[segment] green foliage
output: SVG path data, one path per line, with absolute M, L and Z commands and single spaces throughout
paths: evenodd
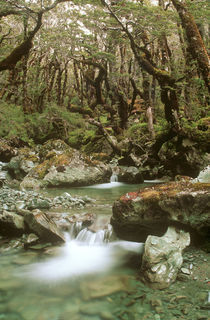
M 94 126 L 93 129 L 86 130 L 84 133 L 83 140 L 83 144 L 85 144 L 94 139 L 96 135 L 96 129 Z
M 134 124 L 128 129 L 127 134 L 129 137 L 133 137 L 133 138 L 137 139 L 144 134 L 148 133 L 148 127 L 147 123 L 143 122 L 145 123 L 140 123 Z
M 170 126 L 167 121 L 163 118 L 162 118 L 158 119 L 158 120 L 156 124 L 154 124 L 154 128 L 156 135 L 160 135 L 164 132 L 167 132 L 169 130 L 169 126 Z
M 23 140 L 29 143 L 37 142 L 43 142 L 51 138 L 55 138 L 68 139 L 68 132 L 71 131 L 70 140 L 72 139 L 72 145 L 76 146 L 83 137 L 84 133 L 84 127 L 85 123 L 81 116 L 77 113 L 71 113 L 64 108 L 59 107 L 54 104 L 47 106 L 42 114 L 38 113 L 26 114 L 23 113 L 22 107 L 2 102 L 0 106 L 0 137 L 9 138 L 17 136 Z
M 48 104 L 43 113 L 43 115 L 45 115 L 49 117 L 57 117 L 66 121 L 69 126 L 74 128 L 78 127 L 79 128 L 84 128 L 85 124 L 85 123 L 82 117 L 79 113 L 72 113 L 68 111 L 65 107 L 58 106 L 54 103 L 49 103 L 51 104 Z
M 105 115 L 101 116 L 100 117 L 100 122 L 105 125 L 108 123 L 107 116 Z
M 4 102 L 1 102 L 0 107 L 0 137 L 9 138 L 15 137 L 17 136 L 19 137 L 24 141 L 30 142 L 30 138 L 28 136 L 27 130 L 25 124 L 25 117 L 21 107 L 13 104 L 8 104 Z
M 69 133 L 69 138 L 68 136 L 67 142 L 72 148 L 79 149 L 81 147 L 84 136 L 84 130 L 80 128 L 74 130 Z
M 185 119 L 182 119 L 182 127 L 185 134 L 187 136 L 193 141 L 197 143 L 199 147 L 199 149 L 203 150 L 206 152 L 208 152 L 210 145 L 209 141 L 210 131 L 210 117 L 205 117 L 207 118 L 202 118 L 197 121 L 189 121 Z
M 71 104 L 79 106 L 80 104 L 80 100 L 78 96 L 79 95 L 77 95 L 73 97 L 70 102 Z

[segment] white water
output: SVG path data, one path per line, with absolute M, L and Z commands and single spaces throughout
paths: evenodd
M 109 189 L 122 186 L 126 185 L 125 183 L 119 182 L 118 183 L 118 178 L 117 174 L 114 174 L 114 172 L 110 178 L 110 182 L 109 183 L 97 184 L 85 187 L 90 189 L 92 188 L 101 189 Z
M 51 257 L 43 262 L 32 264 L 23 269 L 22 268 L 21 277 L 28 278 L 30 281 L 46 283 L 47 284 L 63 282 L 70 278 L 74 279 L 84 275 L 97 274 L 107 272 L 115 268 L 118 268 L 127 262 L 131 255 L 135 255 L 140 261 L 140 256 L 143 252 L 144 243 L 140 243 L 125 241 L 118 241 L 110 242 L 112 231 L 111 225 L 109 225 L 104 229 L 93 232 L 86 228 L 82 228 L 82 223 L 76 222 L 72 227 L 68 234 L 66 234 L 66 242 L 63 247 L 59 247 L 55 257 Z M 108 190 L 117 187 L 126 186 L 126 184 L 115 181 L 116 177 L 110 179 L 110 183 L 99 184 L 86 187 L 84 188 L 105 189 L 109 192 Z M 112 196 L 112 192 L 109 196 Z
M 106 239 L 110 234 L 110 230 L 109 228 L 105 230 L 99 230 L 98 232 L 94 233 L 86 229 L 82 229 L 78 234 L 75 239 L 71 239 L 71 233 L 66 235 L 66 242 L 64 246 L 60 248 L 57 256 L 53 258 L 49 258 L 47 261 L 30 265 L 22 272 L 21 276 L 37 281 L 46 282 L 59 282 L 64 281 L 69 278 L 90 274 L 102 273 L 110 270 L 123 264 L 126 260 L 127 255 L 133 253 L 140 255 L 143 251 L 143 244 L 134 242 L 124 241 L 117 241 L 109 243 L 105 243 Z
M 118 182 L 118 178 L 117 174 L 113 173 L 111 177 L 110 176 L 110 180 L 111 184 L 113 182 Z
M 166 183 L 162 180 L 160 179 L 155 179 L 153 180 L 144 180 L 144 183 L 151 183 L 153 184 L 156 183 L 154 184 L 159 183 Z
M 119 182 L 109 182 L 111 183 L 106 183 L 93 185 L 85 187 L 91 189 L 91 188 L 95 189 L 93 188 L 100 189 L 109 189 L 126 185 L 125 183 Z
M 210 183 L 210 166 L 209 164 L 206 168 L 199 173 L 198 177 L 193 180 L 194 182 L 209 183 Z

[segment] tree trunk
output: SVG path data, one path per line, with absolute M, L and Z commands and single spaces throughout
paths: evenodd
M 157 68 L 152 60 L 151 53 L 145 48 L 140 48 L 136 43 L 132 35 L 128 29 L 121 21 L 106 2 L 103 2 L 108 9 L 110 13 L 115 19 L 119 24 L 128 37 L 132 51 L 140 67 L 145 71 L 154 77 L 159 83 L 161 90 L 161 99 L 164 105 L 165 109 L 166 120 L 171 123 L 171 125 L 175 127 L 178 132 L 179 128 L 178 114 L 179 107 L 177 95 L 178 93 L 176 83 L 176 79 L 168 72 L 164 70 Z
M 41 13 L 38 13 L 38 18 L 37 23 L 33 31 L 29 32 L 29 34 L 27 38 L 10 53 L 7 57 L 0 61 L 0 71 L 6 70 L 10 70 L 14 68 L 16 66 L 17 62 L 21 60 L 23 56 L 27 55 L 32 47 L 32 41 L 35 35 L 38 31 L 40 28 L 42 24 L 42 20 L 43 12 L 39 12 Z
M 209 77 L 209 59 L 208 54 L 197 26 L 193 17 L 188 11 L 186 5 L 187 4 L 182 3 L 178 0 L 172 0 L 172 2 L 178 13 L 181 20 L 182 26 L 186 33 L 187 41 L 188 39 L 189 50 L 193 58 L 197 61 L 200 73 L 201 73 L 207 87 L 210 92 Z
M 143 76 L 143 96 L 144 102 L 146 109 L 146 114 L 148 122 L 148 130 L 152 139 L 153 137 L 154 139 L 155 135 L 153 123 L 153 116 L 152 109 L 151 105 L 152 105 L 151 99 L 150 95 L 151 97 L 150 91 L 151 87 L 150 80 L 148 74 L 147 75 L 144 71 L 142 72 Z

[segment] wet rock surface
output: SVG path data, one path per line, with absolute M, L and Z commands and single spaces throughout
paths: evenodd
M 177 230 L 173 227 L 168 227 L 167 232 L 161 237 L 152 236 L 148 236 L 148 237 L 145 243 L 144 250 L 141 267 L 142 279 L 146 284 L 155 289 L 161 289 L 169 287 L 171 283 L 176 280 L 177 274 L 181 267 L 183 262 L 182 253 L 183 249 L 190 244 L 190 234 L 181 230 Z
M 41 241 L 49 242 L 53 243 L 54 242 L 65 242 L 65 239 L 63 234 L 53 220 L 51 219 L 44 213 L 39 210 L 35 210 L 31 212 L 30 211 L 26 212 L 25 210 L 24 219 L 25 223 L 27 224 L 30 231 L 34 232 L 38 236 Z
M 121 238 L 127 240 L 144 242 L 148 235 L 154 235 L 161 236 L 166 232 L 168 225 L 174 225 L 181 229 L 187 230 L 193 233 L 193 231 L 202 236 L 207 237 L 209 233 L 210 223 L 210 205 L 209 198 L 210 185 L 206 183 L 193 183 L 186 181 L 178 181 L 155 186 L 150 188 L 146 188 L 136 192 L 131 192 L 124 195 L 118 200 L 114 202 L 111 222 L 117 235 Z
M 4 209 L 1 213 L 0 211 L 0 233 L 12 237 L 10 236 L 15 236 L 23 234 L 25 230 L 24 218 L 17 214 L 13 212 L 9 212 L 5 210 Z
M 66 192 L 59 196 L 53 198 L 49 198 L 39 193 L 32 191 L 21 191 L 12 189 L 5 186 L 0 189 L 0 235 L 5 235 L 8 237 L 12 237 L 32 232 L 36 234 L 41 242 L 65 242 L 63 231 L 69 230 L 72 224 L 74 224 L 76 221 L 81 222 L 86 226 L 94 222 L 94 216 L 86 213 L 75 216 L 70 214 L 70 212 L 63 213 L 59 210 L 69 210 L 73 208 L 81 209 L 85 207 L 87 203 L 91 203 L 94 201 L 88 197 L 73 197 L 68 193 Z M 39 242 L 36 240 L 31 240 L 27 239 L 25 244 L 28 248 L 34 242 Z
M 110 167 L 97 160 L 93 160 L 89 157 L 84 155 L 80 152 L 68 146 L 65 142 L 58 140 L 53 141 L 49 140 L 38 150 L 36 155 L 39 160 L 36 164 L 32 165 L 26 176 L 26 173 L 23 180 L 21 183 L 21 188 L 28 188 L 51 187 L 78 186 L 94 184 L 106 181 L 109 181 L 111 175 L 111 171 Z M 30 163 L 26 162 L 26 158 L 24 163 L 21 162 L 22 167 L 18 166 L 19 171 L 24 167 L 25 173 Z
M 137 167 L 131 166 L 127 167 L 123 166 L 120 166 L 118 169 L 118 180 L 119 182 L 132 183 L 136 184 L 145 182 L 143 176 L 141 172 Z

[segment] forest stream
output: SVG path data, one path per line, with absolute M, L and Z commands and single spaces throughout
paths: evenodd
M 210 196 L 210 158 L 209 57 L 208 53 L 210 26 L 208 17 L 209 1 L 171 0 L 106 1 L 54 0 L 0 0 L 0 320 L 210 320 Z
M 195 272 L 191 278 L 178 280 L 166 290 L 153 290 L 143 284 L 139 279 L 139 265 L 143 244 L 112 240 L 110 228 L 109 235 L 104 239 L 103 223 L 109 221 L 113 201 L 126 192 L 145 187 L 148 183 L 140 185 L 131 185 L 114 182 L 94 186 L 66 189 L 51 189 L 46 192 L 48 196 L 54 197 L 66 191 L 72 195 L 87 196 L 97 200 L 86 208 L 87 212 L 96 213 L 99 225 L 103 227 L 95 233 L 86 230 L 78 231 L 77 236 L 73 236 L 74 230 L 70 230 L 66 235 L 66 242 L 63 246 L 28 249 L 15 248 L 14 240 L 14 248 L 3 246 L 0 255 L 0 320 L 7 320 L 113 320 L 117 319 L 132 320 L 165 320 L 186 319 L 193 320 L 209 319 L 210 314 L 207 306 L 209 280 L 207 279 L 209 258 L 205 252 L 192 247 L 185 252 L 184 263 Z

